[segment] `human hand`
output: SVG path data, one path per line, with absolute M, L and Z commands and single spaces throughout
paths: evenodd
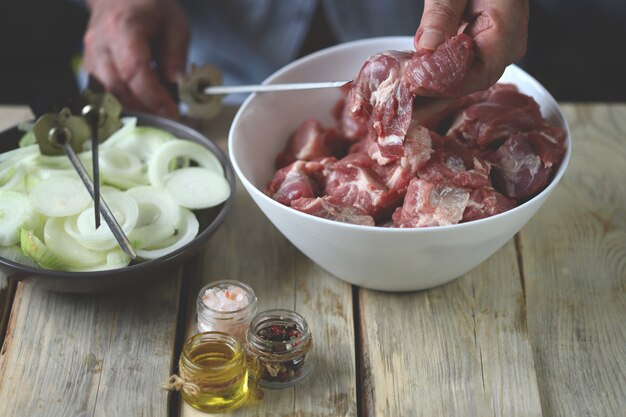
M 417 54 L 423 54 L 433 50 L 447 39 L 462 32 L 472 37 L 474 42 L 475 59 L 467 75 L 460 93 L 465 94 L 488 88 L 498 80 L 508 65 L 525 54 L 526 50 L 529 12 L 528 0 L 425 0 L 424 9 L 421 22 L 414 39 Z
M 161 80 L 175 82 L 178 74 L 184 70 L 189 39 L 189 31 L 185 17 L 175 0 L 87 0 L 92 12 L 84 38 L 84 68 L 102 83 L 107 91 L 115 95 L 127 109 L 152 112 L 169 117 L 176 117 L 178 113 L 177 105 Z

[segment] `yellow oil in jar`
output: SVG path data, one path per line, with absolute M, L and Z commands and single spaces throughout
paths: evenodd
M 248 374 L 245 356 L 241 346 L 235 339 L 225 333 L 215 332 L 206 332 L 197 334 L 188 340 L 183 348 L 179 365 L 181 374 L 185 374 L 185 379 L 190 382 L 191 389 L 187 387 L 182 389 L 182 396 L 185 402 L 197 409 L 207 412 L 220 412 L 232 410 L 242 405 L 249 397 Z

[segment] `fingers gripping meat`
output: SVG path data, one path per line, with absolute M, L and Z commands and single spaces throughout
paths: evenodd
M 458 92 L 473 59 L 473 44 L 471 38 L 462 34 L 450 39 L 430 54 L 420 56 L 411 52 L 388 51 L 377 54 L 369 58 L 362 67 L 349 94 L 347 108 L 352 118 L 368 125 L 375 133 L 382 158 L 397 159 L 403 156 L 403 142 L 412 119 L 415 95 L 454 96 Z

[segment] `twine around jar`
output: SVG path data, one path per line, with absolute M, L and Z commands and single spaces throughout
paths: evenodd
M 167 382 L 162 384 L 160 388 L 170 391 L 179 391 L 183 390 L 190 395 L 195 397 L 199 395 L 203 389 L 210 387 L 210 385 L 206 384 L 199 384 L 193 381 L 193 380 L 189 374 L 185 369 L 179 362 L 179 375 L 173 373 L 169 378 Z
M 277 376 L 280 369 L 280 365 L 285 362 L 288 362 L 304 355 L 308 354 L 312 347 L 312 339 L 308 339 L 302 346 L 287 354 L 285 353 L 261 353 L 255 348 L 248 345 L 246 354 L 247 352 L 249 359 L 257 366 L 249 366 L 250 369 L 254 369 L 254 374 L 258 374 L 257 383 L 260 378 L 260 368 L 264 368 L 270 376 L 275 377 Z

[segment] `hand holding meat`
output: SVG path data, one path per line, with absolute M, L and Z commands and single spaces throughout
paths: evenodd
M 116 95 L 128 109 L 153 112 L 166 116 L 172 117 L 178 114 L 177 106 L 161 80 L 176 81 L 177 74 L 185 68 L 189 32 L 185 18 L 175 0 L 89 0 L 88 4 L 91 10 L 91 15 L 84 38 L 84 61 L 85 69 L 102 83 L 108 91 Z
M 461 84 L 456 90 L 443 92 L 416 88 L 412 91 L 417 95 L 437 96 L 446 95 L 463 95 L 488 88 L 498 80 L 507 66 L 525 53 L 526 49 L 529 11 L 528 0 L 425 0 L 423 16 L 419 27 L 415 35 L 415 45 L 418 55 L 430 54 L 447 40 L 462 32 L 472 37 L 474 58 Z

